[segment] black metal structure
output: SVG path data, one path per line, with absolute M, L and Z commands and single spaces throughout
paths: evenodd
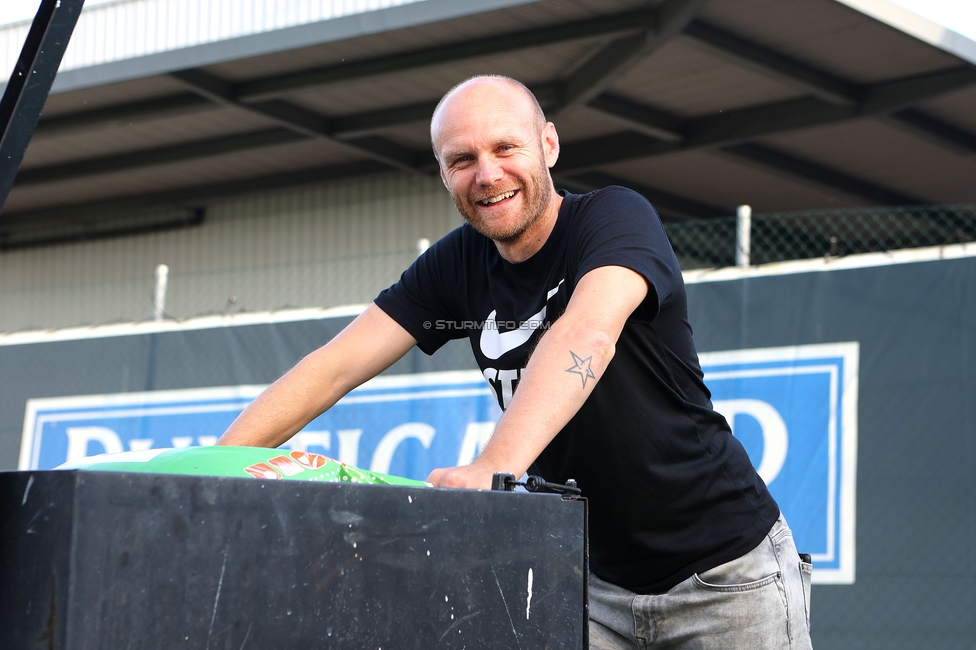
M 5 203 L 28 145 L 33 135 L 69 40 L 85 0 L 42 0 L 15 68 L 0 100 L 0 214 Z
M 559 496 L 308 482 L 82 471 L 0 472 L 0 642 L 0 647 L 84 650 L 100 648 L 201 649 L 278 648 L 583 648 L 587 647 L 585 502 Z
M 429 147 L 428 120 L 437 100 L 451 85 L 475 73 L 506 74 L 527 82 L 559 129 L 563 150 L 553 173 L 559 186 L 582 192 L 613 182 L 643 191 L 668 221 L 731 215 L 738 203 L 750 203 L 757 212 L 896 204 L 968 203 L 976 200 L 971 180 L 976 171 L 976 49 L 952 48 L 921 35 L 918 18 L 895 17 L 898 7 L 884 6 L 884 20 L 861 12 L 861 0 L 573 0 L 427 0 L 355 15 L 69 71 L 58 79 L 16 182 L 0 230 L 0 249 L 41 244 L 56 231 L 95 237 L 111 229 L 95 222 L 152 209 L 181 209 L 261 189 L 390 172 L 431 175 L 437 172 Z

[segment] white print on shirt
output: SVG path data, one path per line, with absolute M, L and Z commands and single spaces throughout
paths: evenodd
M 481 332 L 480 345 L 482 353 L 489 359 L 498 359 L 504 354 L 526 343 L 537 329 L 541 329 L 546 317 L 548 301 L 558 292 L 560 287 L 565 280 L 563 279 L 551 290 L 547 292 L 546 303 L 539 312 L 523 322 L 518 329 L 503 333 L 499 332 L 496 322 L 496 310 L 491 311 Z M 499 369 L 488 367 L 483 370 L 484 376 L 499 402 L 502 409 L 507 409 L 521 375 L 521 369 Z
M 503 410 L 507 409 L 512 398 L 513 394 L 521 375 L 521 370 L 517 369 L 513 370 L 498 370 L 494 368 L 485 368 L 483 373 L 497 399 L 500 397 L 499 403 Z
M 525 320 L 517 329 L 503 333 L 499 332 L 496 322 L 496 310 L 491 311 L 481 332 L 480 347 L 484 356 L 489 359 L 498 359 L 504 354 L 526 343 L 545 320 L 547 311 L 547 304 L 545 303 L 539 312 Z M 556 287 L 548 292 L 546 298 L 546 303 L 558 292 L 559 288 L 564 281 L 564 279 L 558 283 Z

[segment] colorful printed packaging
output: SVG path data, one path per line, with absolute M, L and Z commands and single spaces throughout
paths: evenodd
M 359 469 L 316 453 L 252 447 L 211 446 L 173 449 L 156 449 L 100 455 L 61 465 L 56 469 L 69 469 L 237 477 L 273 480 L 277 479 L 388 485 L 426 486 L 426 482 Z

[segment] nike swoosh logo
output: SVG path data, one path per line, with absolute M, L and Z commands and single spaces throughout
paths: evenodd
M 487 317 L 485 324 L 481 331 L 480 344 L 481 351 L 486 358 L 496 360 L 506 353 L 526 343 L 536 330 L 540 329 L 542 322 L 546 319 L 547 307 L 545 303 L 541 310 L 536 314 L 523 321 L 519 328 L 503 333 L 498 330 L 496 320 L 497 311 L 493 309 Z M 546 298 L 546 303 L 556 294 L 564 280 L 560 280 L 556 287 L 548 292 Z

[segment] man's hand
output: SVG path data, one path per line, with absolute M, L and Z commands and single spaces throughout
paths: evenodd
M 647 296 L 649 288 L 645 278 L 628 268 L 607 266 L 589 271 L 579 282 L 565 312 L 541 338 L 526 367 L 511 402 L 499 421 L 485 448 L 470 466 L 434 469 L 426 481 L 437 487 L 490 489 L 493 473 L 501 471 L 521 476 L 579 409 L 592 392 L 613 356 L 616 342 L 629 316 Z
M 489 490 L 491 486 L 494 470 L 476 461 L 469 465 L 456 467 L 435 469 L 427 478 L 427 482 L 436 487 L 464 488 L 471 489 Z

